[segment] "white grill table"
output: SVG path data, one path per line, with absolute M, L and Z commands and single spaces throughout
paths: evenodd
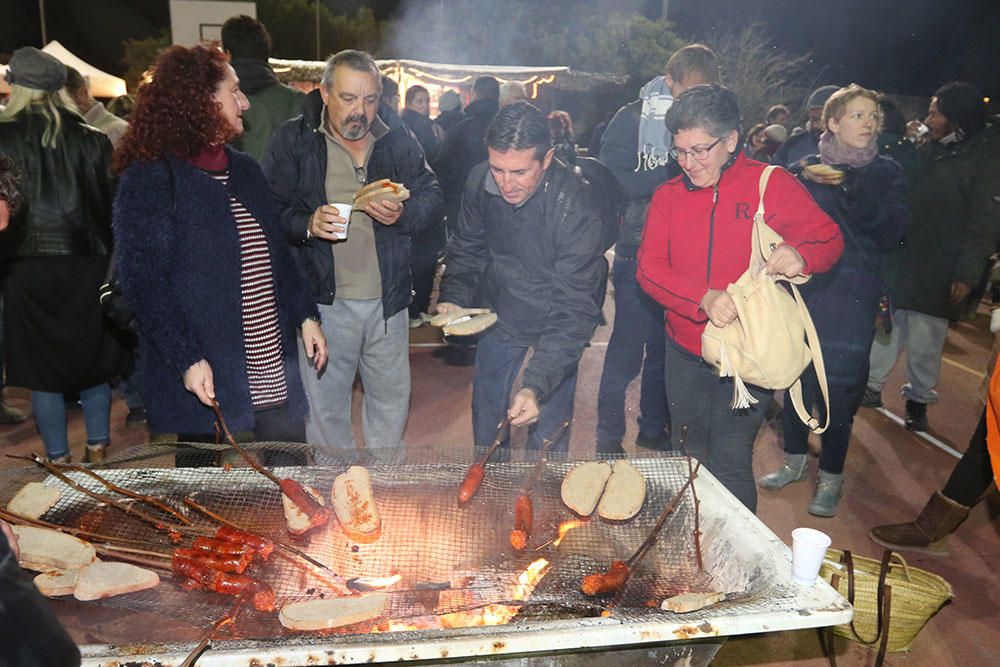
M 381 663 L 442 660 L 509 665 L 605 665 L 612 658 L 621 664 L 708 664 L 726 636 L 836 625 L 849 621 L 853 613 L 848 602 L 824 582 L 802 587 L 791 583 L 790 549 L 702 467 L 695 482 L 699 500 L 703 572 L 695 566 L 693 503 L 689 492 L 620 593 L 590 599 L 578 591 L 581 577 L 606 570 L 613 559 L 627 559 L 646 537 L 664 506 L 688 478 L 688 461 L 681 456 L 629 459 L 647 479 L 647 497 L 641 512 L 628 522 L 612 523 L 596 518 L 568 532 L 558 548 L 548 544 L 564 521 L 579 518 L 561 504 L 559 489 L 563 476 L 576 462 L 550 462 L 532 489 L 535 523 L 528 549 L 518 554 L 509 545 L 514 499 L 533 462 L 489 464 L 482 488 L 466 507 L 457 507 L 456 494 L 467 464 L 380 464 L 368 465 L 383 524 L 378 541 L 356 546 L 342 533 L 335 520 L 299 547 L 346 578 L 402 576 L 400 583 L 390 588 L 385 618 L 325 633 L 295 633 L 280 626 L 276 614 L 241 611 L 236 624 L 237 639 L 218 639 L 196 664 L 206 667 Z M 54 608 L 80 644 L 84 666 L 107 667 L 130 664 L 179 665 L 213 624 L 230 610 L 234 598 L 181 588 L 168 574 L 157 588 L 95 602 L 54 600 Z M 278 487 L 249 468 L 120 468 L 100 470 L 111 482 L 180 507 L 188 495 L 222 515 L 263 534 L 287 541 Z M 41 471 L 26 467 L 0 474 L 0 501 L 6 502 L 23 483 L 40 479 L 61 489 L 62 497 L 44 520 L 142 540 L 153 550 L 168 552 L 172 547 L 163 533 L 73 490 Z M 281 604 L 328 594 L 323 578 L 274 556 L 252 575 L 270 583 Z M 334 479 L 358 454 L 345 451 L 343 464 L 277 469 L 276 473 L 315 487 L 327 495 Z M 687 615 L 661 611 L 659 601 L 678 593 L 715 590 L 728 594 L 723 602 Z M 494 604 L 514 608 L 514 616 L 504 625 L 444 628 L 439 621 L 443 614 L 476 616 L 476 611 Z M 522 600 L 511 595 L 519 575 L 538 557 L 549 561 L 542 577 Z M 70 473 L 76 482 L 103 493 L 103 486 L 80 473 Z M 184 509 L 197 524 L 214 527 L 206 518 Z

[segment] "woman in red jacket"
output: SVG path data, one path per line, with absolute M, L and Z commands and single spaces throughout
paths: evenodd
M 758 403 L 748 410 L 731 410 L 732 380 L 723 380 L 701 357 L 701 335 L 708 320 L 722 328 L 737 318 L 735 305 L 725 289 L 748 268 L 753 214 L 757 210 L 759 178 L 766 165 L 748 159 L 740 149 L 740 113 L 735 94 L 723 86 L 712 84 L 691 88 L 676 100 L 664 119 L 673 136 L 672 155 L 685 173 L 663 184 L 653 196 L 638 256 L 637 279 L 645 291 L 666 307 L 666 388 L 675 435 L 687 426 L 687 449 L 750 509 L 756 510 L 756 493 L 752 471 L 752 447 L 773 392 L 757 387 L 748 387 Z M 826 271 L 838 260 L 844 245 L 837 225 L 816 205 L 802 185 L 782 169 L 772 174 L 765 196 L 766 222 L 786 240 L 772 252 L 765 271 L 789 277 Z

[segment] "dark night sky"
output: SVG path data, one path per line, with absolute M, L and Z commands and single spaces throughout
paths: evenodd
M 973 82 L 997 99 L 1000 95 L 1000 0 L 669 0 L 669 14 L 683 36 L 708 40 L 715 31 L 759 20 L 767 26 L 776 46 L 792 53 L 812 52 L 827 81 L 843 85 L 852 81 L 888 91 L 927 96 L 944 81 L 962 78 Z M 45 0 L 49 36 L 108 71 L 121 71 L 121 42 L 123 38 L 148 36 L 169 24 L 168 0 Z M 0 0 L 0 13 L 6 17 L 0 24 L 0 53 L 25 44 L 40 45 L 36 0 Z M 605 0 L 608 8 L 632 7 L 657 16 L 663 0 Z M 372 0 L 368 3 L 382 16 L 391 15 L 407 5 L 433 0 Z M 360 0 L 327 0 L 335 11 L 360 5 Z M 572 7 L 572 0 L 567 0 L 558 7 Z

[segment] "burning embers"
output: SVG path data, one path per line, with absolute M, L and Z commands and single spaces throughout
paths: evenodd
M 550 563 L 546 558 L 538 558 L 527 566 L 510 585 L 506 591 L 510 602 L 481 604 L 476 604 L 474 588 L 441 591 L 439 609 L 459 608 L 456 611 L 430 614 L 406 620 L 390 620 L 380 625 L 374 631 L 385 632 L 462 628 L 502 625 L 511 621 L 521 608 L 520 602 L 528 598 L 548 571 Z

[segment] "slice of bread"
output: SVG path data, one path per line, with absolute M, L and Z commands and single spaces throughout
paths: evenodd
M 492 312 L 487 308 L 459 308 L 459 309 L 435 315 L 431 318 L 430 325 L 436 327 L 443 327 L 458 319 L 486 314 Z
M 45 597 L 55 597 L 73 594 L 80 569 L 74 569 L 72 570 L 56 570 L 39 574 L 33 580 L 36 587 Z
M 384 591 L 363 595 L 333 598 L 308 600 L 287 604 L 279 611 L 279 620 L 284 627 L 295 630 L 308 631 L 329 629 L 353 624 L 377 618 L 384 613 L 388 597 Z
M 598 513 L 601 518 L 612 520 L 628 520 L 637 514 L 643 505 L 646 494 L 646 481 L 642 474 L 625 460 L 615 462 L 612 474 L 608 480 L 605 489 L 598 506 Z
M 82 568 L 96 560 L 96 551 L 92 545 L 75 537 L 51 529 L 31 526 L 13 526 L 13 531 L 18 540 L 20 555 L 19 562 L 23 568 L 41 572 Z
M 458 336 L 473 335 L 481 332 L 494 325 L 497 320 L 497 314 L 490 312 L 473 316 L 469 319 L 452 324 L 446 324 L 442 330 L 445 335 Z
M 309 515 L 302 511 L 288 496 L 283 493 L 282 500 L 284 512 L 289 531 L 293 535 L 302 535 L 311 530 L 310 520 Z M 315 488 L 303 485 L 303 488 L 321 505 L 325 506 L 325 501 L 322 494 Z
M 90 601 L 143 590 L 157 586 L 160 580 L 156 572 L 127 563 L 110 561 L 97 561 L 82 569 L 77 576 L 76 586 L 73 592 L 75 598 L 82 601 Z
M 561 486 L 561 496 L 564 504 L 579 515 L 584 516 L 590 515 L 594 510 L 604 490 L 608 479 L 612 474 L 612 469 L 608 462 L 589 461 L 578 465 L 571 469 L 565 476 Z
M 368 543 L 377 540 L 381 531 L 381 519 L 372 489 L 369 472 L 363 466 L 352 466 L 344 473 L 336 477 L 331 494 L 332 505 L 342 528 L 349 538 L 357 542 Z
M 59 490 L 52 486 L 47 486 L 41 482 L 29 482 L 18 491 L 7 504 L 7 510 L 15 514 L 31 519 L 39 518 L 55 505 L 60 496 Z

